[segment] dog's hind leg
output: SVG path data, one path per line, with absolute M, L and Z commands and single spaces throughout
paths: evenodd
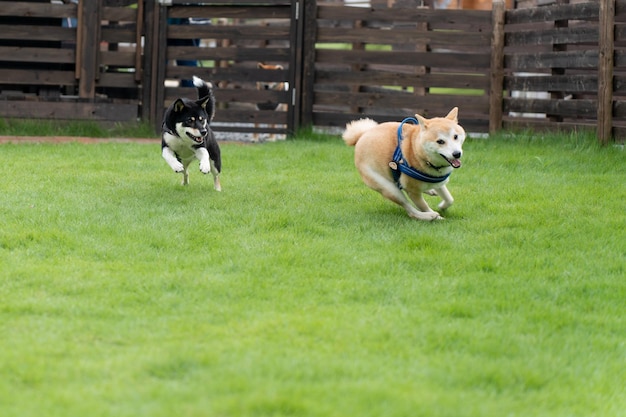
M 438 213 L 430 210 L 420 211 L 414 207 L 399 187 L 391 180 L 373 171 L 361 172 L 363 180 L 367 186 L 380 193 L 386 198 L 404 208 L 410 217 L 420 220 L 431 221 L 441 218 Z
M 211 168 L 211 172 L 213 176 L 214 185 L 214 189 L 217 191 L 222 191 L 219 175 L 220 175 L 220 173 L 212 159 L 211 161 L 210 159 Z

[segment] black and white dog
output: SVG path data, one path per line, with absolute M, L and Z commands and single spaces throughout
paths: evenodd
M 194 76 L 193 83 L 198 91 L 198 101 L 185 98 L 180 98 L 174 101 L 165 112 L 162 127 L 162 156 L 175 173 L 183 173 L 182 185 L 187 185 L 189 181 L 188 167 L 194 159 L 199 160 L 199 169 L 204 174 L 212 173 L 214 180 L 214 189 L 221 192 L 221 186 L 219 177 L 221 170 L 221 154 L 219 146 L 209 125 L 214 116 L 215 102 L 210 84 Z

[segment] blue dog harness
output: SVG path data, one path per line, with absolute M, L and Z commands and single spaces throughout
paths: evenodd
M 401 174 L 405 174 L 414 179 L 425 182 L 436 184 L 444 181 L 451 175 L 449 173 L 443 176 L 432 176 L 416 169 L 410 166 L 403 157 L 401 149 L 402 135 L 402 131 L 403 125 L 407 122 L 414 124 L 419 124 L 418 120 L 412 117 L 408 117 L 403 120 L 398 127 L 397 132 L 397 146 L 393 155 L 393 160 L 389 164 L 392 171 L 393 178 L 399 188 L 402 189 L 402 185 L 400 183 Z

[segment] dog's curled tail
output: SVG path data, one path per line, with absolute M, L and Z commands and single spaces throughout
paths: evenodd
M 197 88 L 198 92 L 198 97 L 200 100 L 204 99 L 208 97 L 206 104 L 206 110 L 209 116 L 209 122 L 213 119 L 215 113 L 214 102 L 215 102 L 212 89 L 213 89 L 213 85 L 209 82 L 206 82 L 197 76 L 193 76 L 193 85 Z
M 367 118 L 350 122 L 346 125 L 346 129 L 343 134 L 342 137 L 347 146 L 354 146 L 358 141 L 363 134 L 367 131 L 378 125 L 378 123 L 371 119 Z
M 212 84 L 206 82 L 200 78 L 196 76 L 193 76 L 193 82 L 194 86 L 198 89 L 198 98 L 201 99 L 207 96 L 212 93 Z

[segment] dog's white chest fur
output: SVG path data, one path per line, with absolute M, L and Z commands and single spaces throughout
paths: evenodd
M 171 134 L 167 132 L 163 134 L 163 138 L 169 148 L 177 155 L 180 160 L 184 162 L 188 162 L 194 159 L 196 154 L 196 150 L 191 147 L 189 141 L 183 138 Z

